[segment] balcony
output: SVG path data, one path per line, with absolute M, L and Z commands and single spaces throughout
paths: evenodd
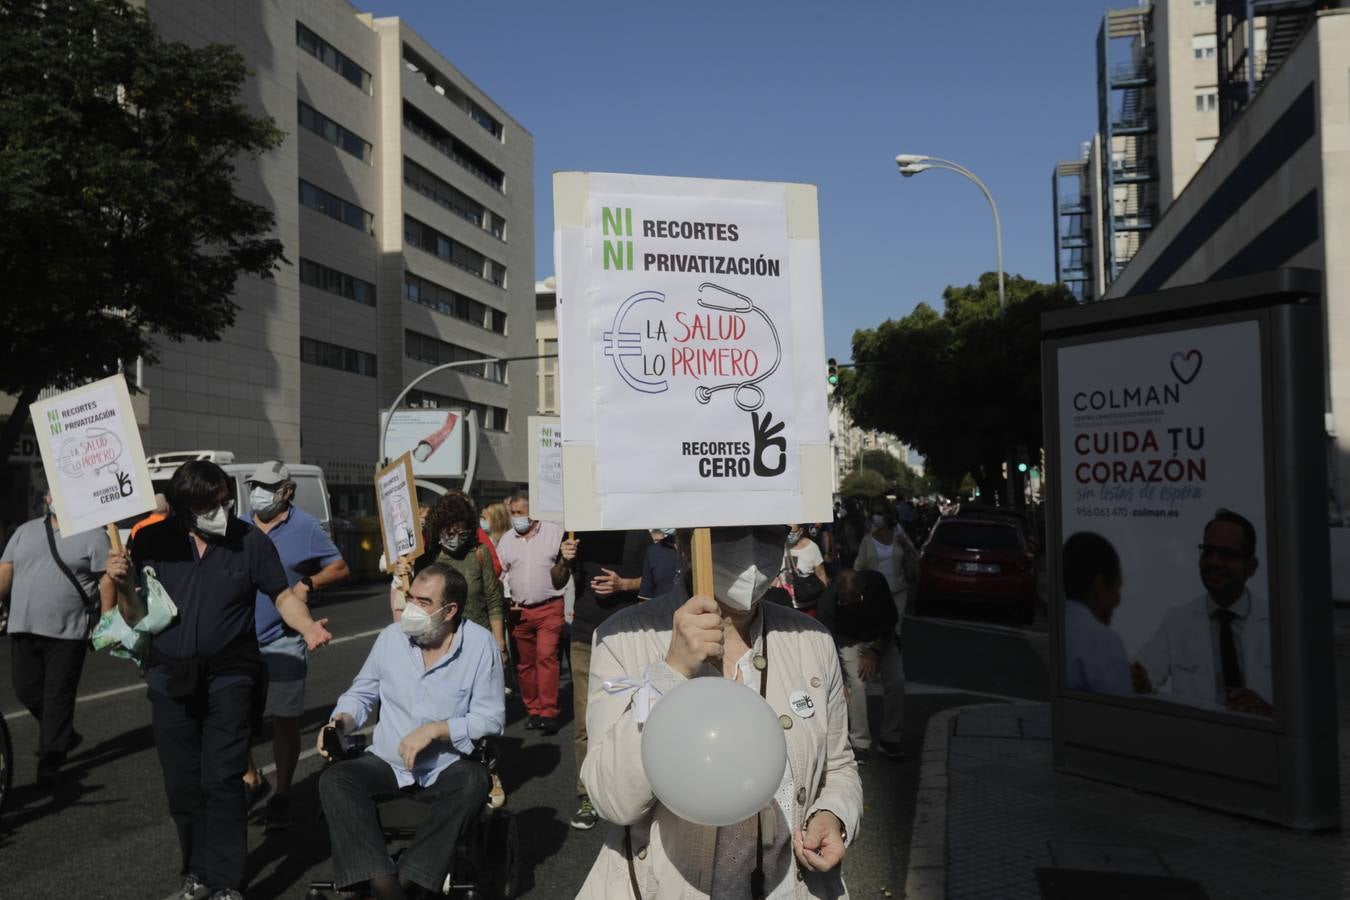
M 1113 222 L 1113 229 L 1117 232 L 1137 232 L 1150 230 L 1153 226 L 1153 216 L 1151 212 L 1142 212 L 1140 213 L 1123 215 L 1114 217 Z
M 1061 237 L 1059 245 L 1060 249 L 1078 249 L 1090 246 L 1090 239 L 1085 235 L 1066 235 Z
M 1061 269 L 1060 280 L 1065 283 L 1072 282 L 1082 282 L 1091 280 L 1091 275 L 1089 270 L 1085 267 L 1069 267 Z
M 1149 85 L 1154 82 L 1154 74 L 1152 65 L 1148 63 L 1138 63 L 1131 62 L 1117 64 L 1111 67 L 1109 78 L 1110 87 L 1115 88 L 1136 87 Z
M 1116 183 L 1135 183 L 1153 180 L 1156 176 L 1156 168 L 1155 161 L 1151 158 L 1136 160 L 1113 160 L 1111 167 L 1112 176 Z
M 1131 116 L 1123 116 L 1118 120 L 1112 123 L 1111 130 L 1113 135 L 1134 135 L 1150 133 L 1155 130 L 1155 119 L 1151 113 L 1142 113 Z
M 1064 215 L 1088 214 L 1089 210 L 1087 203 L 1084 199 L 1079 199 L 1070 201 L 1062 202 L 1059 207 L 1059 214 Z

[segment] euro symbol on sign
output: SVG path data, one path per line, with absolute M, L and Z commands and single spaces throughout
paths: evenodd
M 648 301 L 665 302 L 664 294 L 654 291 L 643 291 L 629 297 L 620 306 L 615 315 L 611 330 L 603 332 L 604 355 L 613 359 L 616 370 L 623 381 L 637 391 L 652 394 L 662 393 L 668 390 L 668 381 L 664 379 L 649 380 L 633 373 L 627 367 L 625 361 L 628 357 L 643 357 L 642 332 L 624 330 L 626 315 L 638 304 Z

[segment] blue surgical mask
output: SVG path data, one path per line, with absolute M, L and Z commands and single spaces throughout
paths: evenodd
M 529 531 L 533 521 L 527 516 L 513 516 L 511 519 L 511 525 L 515 532 L 522 535 Z
M 261 486 L 256 485 L 251 488 L 249 495 L 250 506 L 254 513 L 264 520 L 269 519 L 277 512 L 281 503 L 276 492 Z

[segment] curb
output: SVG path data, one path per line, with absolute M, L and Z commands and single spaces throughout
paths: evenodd
M 922 753 L 919 785 L 916 797 L 914 819 L 909 848 L 909 858 L 903 895 L 910 900 L 945 900 L 947 875 L 948 750 L 955 723 L 963 707 L 956 707 L 938 713 L 931 717 L 926 727 Z

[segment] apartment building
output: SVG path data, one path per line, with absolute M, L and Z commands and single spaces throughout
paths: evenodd
M 529 356 L 533 346 L 533 151 L 531 134 L 399 18 L 375 18 L 340 0 L 296 0 L 282 4 L 242 0 L 144 0 L 152 20 L 166 38 L 191 44 L 228 43 L 239 49 L 252 73 L 242 99 L 255 114 L 268 114 L 287 135 L 280 149 L 237 165 L 240 193 L 272 209 L 288 261 L 271 280 L 241 279 L 237 287 L 238 321 L 217 343 L 164 344 L 159 364 L 144 369 L 151 410 L 143 434 L 147 452 L 223 448 L 245 461 L 272 457 L 323 465 L 339 517 L 373 513 L 371 479 L 378 458 L 379 415 L 411 380 L 439 364 L 489 357 Z M 497 497 L 526 480 L 525 418 L 535 409 L 533 364 L 491 363 L 457 369 L 421 381 L 404 406 L 472 409 L 481 428 L 475 495 Z

